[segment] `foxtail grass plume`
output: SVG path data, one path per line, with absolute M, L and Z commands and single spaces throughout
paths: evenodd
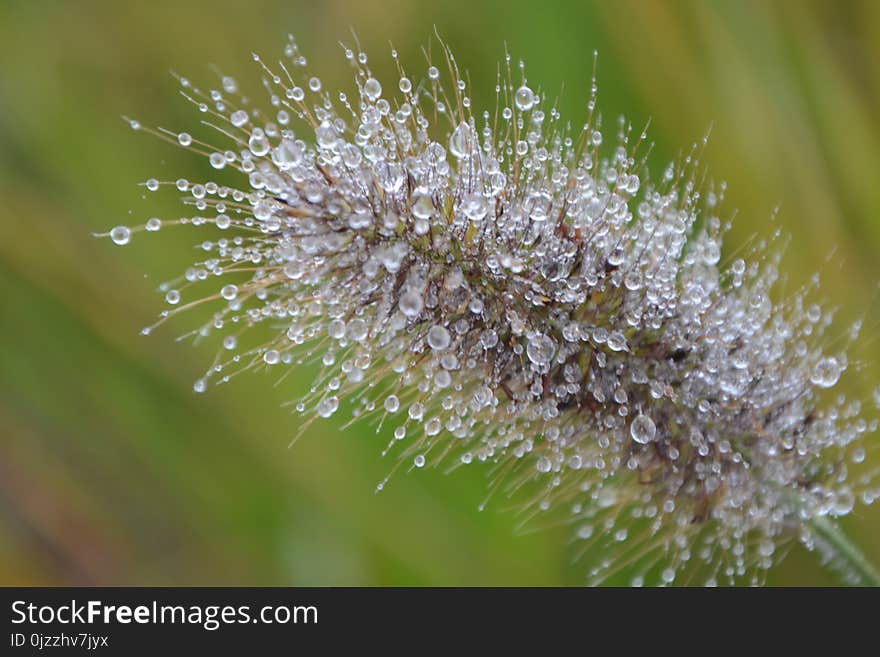
M 174 223 L 201 229 L 200 258 L 179 279 L 161 286 L 168 305 L 159 323 L 193 306 L 211 303 L 214 316 L 193 334 L 217 341 L 219 357 L 194 387 L 198 393 L 249 368 L 281 374 L 320 360 L 322 372 L 295 408 L 309 421 L 346 414 L 374 422 L 398 468 L 449 467 L 486 463 L 493 476 L 492 488 L 521 500 L 526 521 L 570 521 L 579 548 L 589 555 L 589 581 L 597 584 L 622 571 L 638 584 L 761 583 L 767 570 L 796 542 L 837 559 L 828 524 L 880 496 L 874 471 L 866 465 L 866 437 L 878 429 L 874 410 L 833 390 L 850 364 L 844 346 L 827 338 L 832 312 L 811 302 L 816 282 L 775 301 L 781 249 L 778 231 L 725 258 L 722 250 L 724 185 L 708 182 L 698 161 L 701 142 L 655 177 L 648 177 L 646 133 L 621 120 L 608 132 L 597 113 L 595 77 L 581 126 L 573 127 L 509 55 L 499 69 L 494 108 L 477 111 L 457 62 L 442 41 L 417 71 L 408 71 L 392 50 L 397 80 L 374 78 L 365 53 L 342 46 L 355 80 L 344 92 L 325 88 L 291 37 L 281 61 L 270 63 L 254 55 L 269 102 L 253 103 L 232 78 L 221 75 L 216 88 L 203 89 L 180 77 L 181 94 L 199 111 L 193 134 L 130 125 L 205 157 L 225 182 L 147 180 L 147 191 L 182 195 L 188 216 L 113 228 L 108 234 L 117 245 Z

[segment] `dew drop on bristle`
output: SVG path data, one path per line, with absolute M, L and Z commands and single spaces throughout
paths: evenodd
M 811 373 L 810 378 L 811 382 L 815 385 L 822 388 L 828 388 L 834 386 L 840 378 L 840 366 L 837 360 L 832 357 L 827 357 L 822 359 L 816 364 Z
M 399 305 L 401 312 L 408 317 L 413 318 L 417 317 L 421 312 L 424 304 L 421 295 L 414 291 L 409 291 L 402 294 L 400 298 Z
M 400 405 L 399 400 L 396 395 L 392 394 L 385 398 L 383 406 L 386 411 L 390 413 L 396 413 Z
M 110 232 L 110 237 L 113 242 L 118 245 L 125 245 L 129 243 L 131 236 L 131 232 L 129 228 L 125 226 L 116 226 Z
M 249 118 L 247 113 L 243 110 L 235 110 L 230 116 L 230 121 L 234 127 L 242 127 L 248 122 Z
M 553 339 L 546 335 L 538 334 L 528 340 L 526 351 L 527 356 L 530 361 L 536 365 L 541 366 L 549 365 L 556 351 L 556 345 Z
M 652 419 L 641 414 L 634 418 L 630 426 L 630 435 L 635 442 L 645 445 L 654 440 L 656 435 L 656 426 Z
M 317 412 L 320 417 L 327 418 L 333 415 L 339 407 L 339 400 L 335 395 L 322 400 L 318 405 Z
M 363 91 L 367 99 L 374 102 L 381 96 L 382 90 L 381 84 L 374 78 L 370 78 L 363 84 Z
M 527 86 L 523 85 L 517 89 L 514 98 L 515 104 L 520 111 L 527 111 L 533 107 L 535 100 L 533 91 Z
M 427 343 L 434 351 L 441 351 L 447 349 L 451 343 L 451 336 L 449 332 L 445 327 L 438 325 L 434 325 L 429 330 L 427 336 Z

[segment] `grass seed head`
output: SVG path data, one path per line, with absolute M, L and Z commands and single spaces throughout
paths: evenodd
M 595 81 L 581 126 L 567 124 L 545 94 L 506 56 L 496 85 L 496 107 L 477 112 L 453 54 L 441 42 L 439 59 L 412 76 L 392 52 L 399 79 L 378 81 L 362 51 L 342 47 L 355 75 L 352 89 L 331 92 L 308 69 L 293 38 L 282 61 L 270 65 L 255 55 L 269 102 L 257 107 L 240 94 L 237 81 L 221 75 L 217 89 L 203 90 L 181 77 L 181 93 L 198 108 L 206 138 L 130 124 L 207 158 L 213 168 L 235 171 L 238 187 L 206 182 L 147 180 L 147 190 L 181 193 L 191 216 L 172 221 L 151 218 L 142 227 L 115 227 L 108 234 L 116 244 L 128 244 L 134 234 L 181 222 L 205 231 L 202 259 L 162 290 L 169 305 L 160 322 L 196 304 L 211 303 L 215 314 L 196 334 L 217 337 L 220 357 L 193 388 L 198 392 L 245 369 L 292 370 L 319 359 L 323 371 L 296 407 L 307 419 L 332 417 L 344 409 L 374 421 L 403 466 L 491 464 L 497 486 L 509 491 L 530 490 L 525 510 L 528 519 L 558 512 L 574 525 L 580 544 L 594 556 L 589 577 L 597 583 L 626 567 L 635 583 L 678 583 L 697 571 L 709 583 L 758 580 L 794 539 L 815 547 L 812 518 L 848 515 L 857 501 L 870 503 L 879 495 L 874 476 L 850 473 L 867 456 L 863 438 L 878 426 L 866 407 L 831 391 L 850 365 L 843 345 L 826 338 L 832 313 L 810 302 L 814 284 L 778 300 L 779 234 L 722 259 L 724 186 L 706 181 L 698 160 L 702 142 L 652 179 L 645 166 L 646 134 L 621 119 L 609 140 L 596 109 Z

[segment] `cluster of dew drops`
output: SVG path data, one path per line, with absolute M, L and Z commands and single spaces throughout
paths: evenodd
M 355 72 L 355 94 L 326 90 L 291 37 L 282 60 L 271 66 L 254 54 L 270 106 L 262 108 L 240 93 L 237 81 L 221 74 L 220 89 L 203 90 L 180 77 L 181 94 L 197 108 L 211 141 L 129 120 L 132 127 L 203 156 L 224 180 L 247 180 L 241 188 L 215 182 L 147 180 L 146 190 L 181 193 L 189 216 L 114 228 L 107 234 L 118 246 L 168 225 L 203 227 L 217 233 L 198 245 L 205 257 L 161 288 L 170 307 L 146 333 L 176 314 L 210 301 L 219 309 L 190 336 L 222 335 L 218 358 L 193 387 L 198 393 L 247 369 L 285 367 L 285 375 L 319 362 L 320 374 L 296 407 L 305 421 L 334 416 L 343 406 L 390 438 L 386 451 L 399 454 L 394 466 L 489 464 L 493 494 L 525 495 L 524 521 L 537 521 L 557 511 L 574 524 L 583 550 L 600 555 L 589 574 L 597 583 L 628 567 L 634 583 L 672 584 L 697 563 L 710 584 L 766 571 L 793 537 L 810 546 L 809 517 L 850 513 L 857 491 L 867 505 L 879 496 L 874 473 L 850 474 L 867 457 L 863 438 L 878 428 L 860 402 L 826 395 L 849 366 L 844 349 L 825 353 L 832 313 L 808 302 L 816 280 L 778 303 L 771 300 L 781 250 L 757 238 L 744 256 L 722 262 L 724 186 L 702 182 L 697 144 L 654 181 L 645 178 L 644 134 L 620 119 L 614 145 L 604 144 L 594 76 L 584 124 L 575 130 L 507 57 L 498 73 L 495 110 L 474 114 L 466 83 L 451 52 L 444 45 L 422 81 L 411 79 L 392 50 L 399 77 L 393 94 L 372 74 L 365 53 L 342 46 Z M 251 338 L 257 324 L 272 326 L 274 338 Z

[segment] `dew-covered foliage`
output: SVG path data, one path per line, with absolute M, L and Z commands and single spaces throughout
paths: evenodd
M 180 77 L 181 92 L 197 109 L 209 141 L 184 133 L 130 124 L 207 158 L 213 168 L 237 171 L 238 188 L 210 182 L 148 180 L 147 190 L 182 195 L 189 216 L 115 228 L 108 234 L 117 245 L 174 223 L 200 228 L 202 259 L 161 290 L 170 306 L 159 323 L 195 305 L 211 304 L 214 317 L 194 333 L 218 342 L 218 358 L 194 387 L 197 393 L 248 368 L 288 374 L 317 360 L 323 371 L 296 406 L 303 424 L 342 413 L 374 423 L 398 469 L 487 463 L 494 491 L 521 500 L 525 521 L 571 523 L 577 550 L 588 553 L 589 582 L 598 583 L 623 570 L 638 584 L 762 582 L 765 571 L 798 540 L 811 549 L 823 547 L 813 521 L 846 514 L 880 496 L 863 439 L 878 428 L 873 409 L 832 390 L 850 365 L 845 352 L 859 326 L 837 341 L 830 339 L 831 311 L 812 302 L 817 281 L 783 294 L 776 287 L 781 249 L 778 231 L 722 258 L 724 186 L 706 181 L 697 145 L 653 179 L 648 176 L 646 134 L 620 119 L 609 138 L 596 109 L 596 83 L 577 126 L 564 121 L 550 99 L 506 56 L 499 68 L 495 106 L 485 112 L 472 107 L 468 85 L 451 52 L 441 43 L 412 77 L 392 50 L 397 80 L 375 79 L 363 51 L 342 47 L 355 81 L 346 92 L 326 89 L 291 38 L 282 60 L 271 64 L 254 55 L 269 102 L 253 102 L 229 76 L 207 91 Z

